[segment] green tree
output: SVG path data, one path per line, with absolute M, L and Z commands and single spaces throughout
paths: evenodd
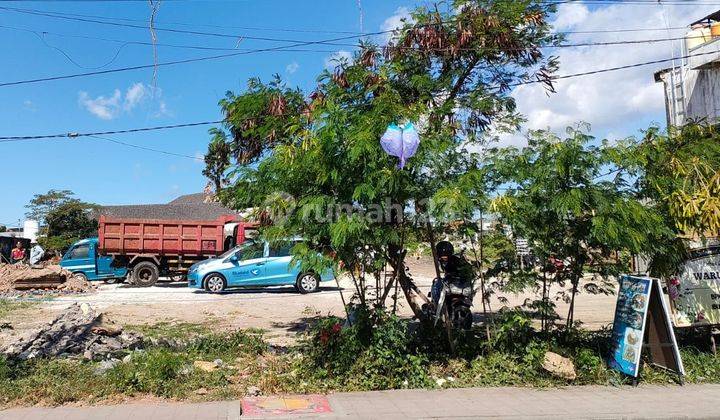
M 389 262 L 414 312 L 420 316 L 424 294 L 415 288 L 404 269 L 404 238 L 414 232 L 415 237 L 433 232 L 427 225 L 449 219 L 470 219 L 486 198 L 484 194 L 487 177 L 479 150 L 489 126 L 514 130 L 521 120 L 509 91 L 514 84 L 530 80 L 552 86 L 550 77 L 556 66 L 555 58 L 545 56 L 542 48 L 558 41 L 546 20 L 553 6 L 541 1 L 504 2 L 459 0 L 418 9 L 384 49 L 365 42 L 351 60 L 340 61 L 334 70 L 321 73 L 317 88 L 308 98 L 276 79 L 267 85 L 253 78 L 243 94 L 230 93 L 220 104 L 226 118 L 226 136 L 234 161 L 228 173 L 232 182 L 218 194 L 222 202 L 234 208 L 254 207 L 273 218 L 273 225 L 263 232 L 271 240 L 293 235 L 302 235 L 309 240 L 292 251 L 306 268 L 318 268 L 342 261 L 351 268 L 360 265 L 378 281 L 380 270 Z M 378 141 L 389 123 L 417 122 L 422 140 L 417 153 L 402 170 L 397 168 L 397 159 L 385 155 Z M 360 303 L 369 304 L 364 298 L 365 278 L 357 279 Z M 390 283 L 374 302 L 381 307 L 388 294 Z M 317 251 L 332 250 L 319 259 Z
M 50 212 L 67 203 L 79 202 L 72 191 L 68 190 L 60 190 L 50 189 L 47 193 L 41 194 L 35 194 L 28 204 L 24 207 L 28 210 L 25 215 L 27 219 L 36 220 L 42 226 L 47 226 L 47 216 Z
M 629 253 L 652 252 L 654 244 L 672 238 L 672 232 L 663 216 L 653 208 L 641 202 L 626 171 L 635 148 L 635 143 L 622 141 L 614 145 L 604 142 L 599 143 L 587 133 L 588 127 L 568 128 L 566 138 L 561 138 L 549 131 L 530 132 L 528 146 L 522 149 L 512 148 L 498 150 L 494 158 L 493 171 L 498 177 L 497 181 L 507 186 L 505 193 L 495 198 L 493 207 L 512 228 L 514 235 L 527 239 L 543 269 L 539 272 L 527 268 L 524 272 L 515 269 L 510 272 L 511 287 L 520 288 L 542 284 L 542 300 L 534 304 L 546 317 L 554 307 L 548 297 L 549 281 L 564 286 L 567 281 L 570 290 L 563 289 L 560 294 L 570 305 L 567 317 L 567 327 L 573 326 L 576 294 L 581 290 L 580 280 L 588 273 L 593 279 L 582 284 L 582 289 L 592 293 L 614 293 L 614 276 L 628 270 L 627 262 L 620 257 Z M 557 269 L 547 264 L 550 256 L 565 262 L 565 268 Z
M 7 227 L 4 225 L 0 225 L 0 232 L 5 232 L 7 231 Z
M 42 246 L 49 250 L 65 251 L 71 244 L 81 239 L 89 237 L 97 236 L 98 223 L 92 216 L 92 212 L 96 207 L 95 205 L 74 201 L 64 203 L 50 211 L 46 217 L 47 223 L 47 235 L 39 239 Z
M 716 126 L 703 122 L 691 122 L 681 127 L 673 127 L 666 133 L 654 126 L 646 131 L 643 140 L 636 145 L 631 156 L 636 160 L 631 167 L 637 175 L 638 195 L 642 197 L 645 203 L 661 214 L 674 234 L 667 241 L 658 243 L 653 252 L 648 254 L 651 259 L 650 268 L 653 275 L 664 276 L 673 275 L 677 268 L 687 257 L 687 240 L 720 236 L 720 134 Z
M 216 193 L 221 190 L 227 181 L 227 177 L 226 172 L 230 166 L 231 154 L 232 151 L 231 146 L 228 142 L 225 132 L 216 128 L 212 128 L 210 132 L 213 136 L 204 159 L 206 167 L 203 170 L 203 175 L 208 178 L 214 187 Z

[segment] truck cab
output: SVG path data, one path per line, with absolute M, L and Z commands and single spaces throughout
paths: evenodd
M 79 277 L 83 277 L 91 281 L 121 279 L 126 277 L 128 270 L 126 267 L 117 267 L 113 265 L 114 258 L 111 256 L 100 255 L 98 251 L 99 238 L 89 238 L 78 241 L 71 246 L 64 255 L 59 265 Z

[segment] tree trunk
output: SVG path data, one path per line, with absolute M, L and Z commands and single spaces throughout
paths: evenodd
M 575 277 L 572 282 L 572 288 L 571 299 L 567 318 L 566 325 L 568 330 L 573 327 L 574 321 L 574 311 L 575 297 L 576 297 L 579 280 L 579 277 Z
M 428 299 L 417 287 L 412 279 L 405 273 L 404 266 L 404 253 L 398 260 L 397 264 L 393 268 L 395 269 L 398 283 L 404 294 L 408 303 L 414 314 L 419 319 L 424 320 L 425 314 L 422 310 L 423 306 L 430 303 Z

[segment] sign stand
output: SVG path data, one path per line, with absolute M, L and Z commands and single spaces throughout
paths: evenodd
M 647 351 L 653 364 L 675 372 L 678 376 L 680 384 L 683 384 L 684 369 L 673 329 L 669 311 L 663 296 L 661 285 L 658 279 L 625 275 L 621 277 L 613 327 L 612 344 L 612 351 L 609 363 L 610 367 L 632 377 L 634 387 L 638 384 L 640 373 L 642 351 Z

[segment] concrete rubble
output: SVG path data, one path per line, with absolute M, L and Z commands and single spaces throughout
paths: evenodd
M 58 265 L 52 264 L 37 266 L 31 266 L 23 264 L 0 264 L 0 294 L 16 294 L 20 291 L 56 291 L 77 293 L 80 292 L 87 292 L 93 290 L 93 286 L 86 280 L 75 277 L 68 271 Z
M 133 332 L 124 331 L 122 327 L 109 320 L 100 312 L 83 303 L 82 305 L 75 303 L 62 313 L 53 321 L 41 328 L 4 345 L 0 345 L 0 351 L 10 357 L 24 360 L 39 357 L 81 357 L 91 360 L 97 360 L 121 354 L 127 351 L 143 347 L 143 339 L 141 335 Z
M 543 368 L 554 376 L 568 380 L 573 380 L 577 377 L 574 364 L 571 360 L 553 352 L 546 352 L 544 358 L 542 365 Z

